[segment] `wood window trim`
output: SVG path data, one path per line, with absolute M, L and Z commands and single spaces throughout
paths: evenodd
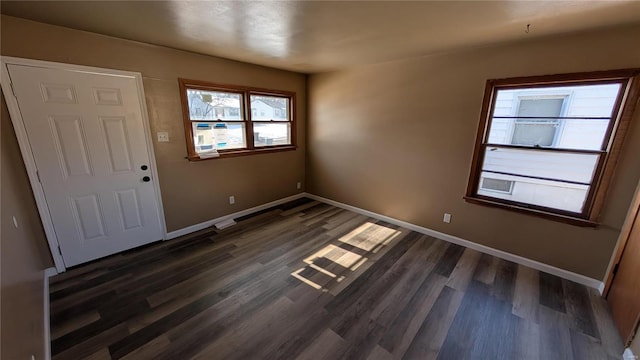
M 536 76 L 488 80 L 486 84 L 476 138 L 467 188 L 464 198 L 467 202 L 501 208 L 545 218 L 574 225 L 589 227 L 597 227 L 600 213 L 614 174 L 618 159 L 640 95 L 640 69 L 624 69 L 618 70 Z M 494 107 L 497 90 L 534 88 L 559 86 L 607 84 L 608 83 L 623 83 L 614 107 L 612 120 L 605 134 L 606 152 L 600 156 L 582 214 L 577 214 L 538 206 L 482 196 L 477 194 L 480 183 L 482 164 L 484 157 L 483 148 L 487 146 L 488 132 Z
M 186 136 L 187 154 L 186 158 L 190 161 L 200 161 L 242 156 L 297 150 L 297 145 L 296 97 L 296 93 L 288 91 L 233 85 L 212 83 L 204 81 L 178 78 L 183 116 L 183 123 Z M 244 115 L 244 119 L 239 121 L 228 121 L 231 122 L 244 123 L 247 148 L 222 150 L 218 150 L 220 157 L 201 158 L 195 150 L 192 122 L 190 118 L 187 90 L 192 89 L 211 91 L 217 91 L 240 94 L 241 98 L 241 111 Z M 268 96 L 285 97 L 289 99 L 289 117 L 290 121 L 252 121 L 251 116 L 251 104 L 250 95 L 259 95 Z M 254 144 L 254 140 L 253 123 L 286 123 L 290 124 L 290 131 L 291 143 L 284 145 L 261 146 L 257 147 Z

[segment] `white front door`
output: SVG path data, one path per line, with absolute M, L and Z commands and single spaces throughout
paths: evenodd
M 42 67 L 8 64 L 8 69 L 38 172 L 39 177 L 64 263 L 68 267 L 162 239 L 163 235 L 159 207 L 152 176 L 142 114 L 141 98 L 135 77 L 104 73 L 64 70 Z

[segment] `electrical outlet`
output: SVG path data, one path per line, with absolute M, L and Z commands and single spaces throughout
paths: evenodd
M 169 142 L 169 133 L 167 132 L 157 132 L 158 143 L 159 142 Z
M 231 205 L 235 204 L 235 197 L 233 196 L 229 196 L 229 204 Z
M 448 223 L 452 222 L 451 221 L 451 214 L 447 213 L 444 213 L 443 220 L 443 222 Z
M 301 189 L 301 182 L 297 182 L 297 189 Z

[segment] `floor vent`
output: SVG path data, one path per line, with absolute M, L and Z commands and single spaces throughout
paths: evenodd
M 224 220 L 213 225 L 217 228 L 215 229 L 221 230 L 232 226 L 236 224 L 236 222 L 232 219 L 226 219 L 228 220 Z

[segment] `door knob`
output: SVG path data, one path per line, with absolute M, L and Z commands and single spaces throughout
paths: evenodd
M 143 182 L 148 182 L 152 179 L 148 176 L 145 176 L 142 178 Z

